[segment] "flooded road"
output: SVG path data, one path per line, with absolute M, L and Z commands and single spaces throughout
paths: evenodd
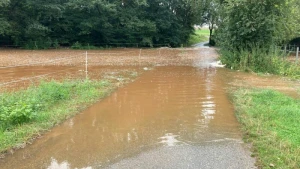
M 58 168 L 186 168 L 254 168 L 254 162 L 249 153 L 243 146 L 239 125 L 234 116 L 234 110 L 225 93 L 226 83 L 224 77 L 226 70 L 197 65 L 193 66 L 167 66 L 155 67 L 151 70 L 147 71 L 134 82 L 127 85 L 75 117 L 58 126 L 30 145 L 0 160 L 0 168 L 6 169 L 19 168 L 17 169 L 47 168 L 51 169 Z

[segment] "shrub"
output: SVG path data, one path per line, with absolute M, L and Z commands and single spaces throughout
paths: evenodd
M 288 76 L 295 79 L 300 78 L 300 68 L 299 64 L 290 62 L 284 59 L 283 60 L 284 53 L 274 52 L 274 48 L 265 48 L 253 45 L 251 48 L 238 50 L 227 50 L 221 49 L 221 61 L 229 68 L 241 70 L 245 71 L 249 71 L 265 73 L 280 74 L 278 75 Z
M 283 59 L 276 57 L 274 57 L 272 61 L 272 63 L 276 68 L 275 73 L 283 76 L 287 76 L 296 79 L 300 79 L 300 64 L 296 63 L 293 63 Z
M 48 49 L 52 46 L 52 42 L 51 38 L 43 39 L 45 38 L 40 38 L 36 40 L 30 40 L 26 41 L 23 45 L 23 48 L 28 49 L 32 49 L 36 50 L 41 49 Z
M 57 39 L 56 38 L 53 42 L 53 47 L 56 49 L 58 49 L 60 46 Z
M 71 95 L 72 85 L 71 83 L 61 83 L 54 81 L 49 82 L 41 82 L 40 86 L 36 87 L 32 86 L 32 87 L 25 91 L 21 91 L 9 94 L 4 94 L 0 95 L 0 121 L 2 124 L 2 128 L 7 128 L 11 125 L 21 124 L 33 120 L 37 116 L 37 112 L 39 112 L 56 103 L 60 101 L 69 99 Z
M 105 49 L 103 47 L 99 47 L 92 45 L 88 44 L 90 43 L 84 44 L 83 44 L 77 41 L 78 42 L 76 42 L 70 47 L 73 49 L 82 49 L 86 50 L 101 49 Z
M 81 49 L 82 47 L 81 43 L 79 43 L 78 41 L 74 43 L 71 47 L 73 49 Z

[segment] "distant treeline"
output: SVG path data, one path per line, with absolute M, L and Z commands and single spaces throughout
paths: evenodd
M 56 46 L 71 46 L 77 42 L 83 45 L 120 44 L 136 44 L 142 46 L 154 46 L 158 44 L 167 44 L 171 46 L 179 46 L 186 43 L 190 35 L 193 31 L 193 25 L 195 21 L 195 15 L 192 9 L 193 5 L 190 1 L 184 0 L 0 0 L 0 46 L 17 46 L 31 48 L 44 48 Z

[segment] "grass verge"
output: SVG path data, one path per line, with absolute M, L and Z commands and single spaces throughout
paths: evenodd
M 300 168 L 300 124 L 300 100 L 292 98 L 281 93 L 272 90 L 252 89 L 241 89 L 233 93 L 233 100 L 236 108 L 237 116 L 243 127 L 245 134 L 245 141 L 253 144 L 253 151 L 258 160 L 257 165 L 261 168 Z
M 66 80 L 62 82 L 54 81 L 46 82 L 42 82 L 37 86 L 32 86 L 25 90 L 13 92 L 5 92 L 0 94 L 0 152 L 4 153 L 8 150 L 13 150 L 13 148 L 20 148 L 25 146 L 28 141 L 53 127 L 55 125 L 60 123 L 86 108 L 97 101 L 110 93 L 116 86 L 108 81 L 105 80 L 101 81 L 96 81 L 86 80 L 82 81 L 78 80 Z
M 199 30 L 195 30 L 194 34 L 190 35 L 188 42 L 188 46 L 190 46 L 201 42 L 205 42 L 209 40 L 209 30 L 207 29 L 197 29 Z

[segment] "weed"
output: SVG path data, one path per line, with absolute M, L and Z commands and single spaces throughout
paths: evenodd
M 282 59 L 277 57 L 276 57 L 272 59 L 272 64 L 274 64 L 276 68 L 275 73 L 283 76 L 287 76 L 292 78 L 295 79 L 300 79 L 300 64 L 298 63 L 293 63 Z

